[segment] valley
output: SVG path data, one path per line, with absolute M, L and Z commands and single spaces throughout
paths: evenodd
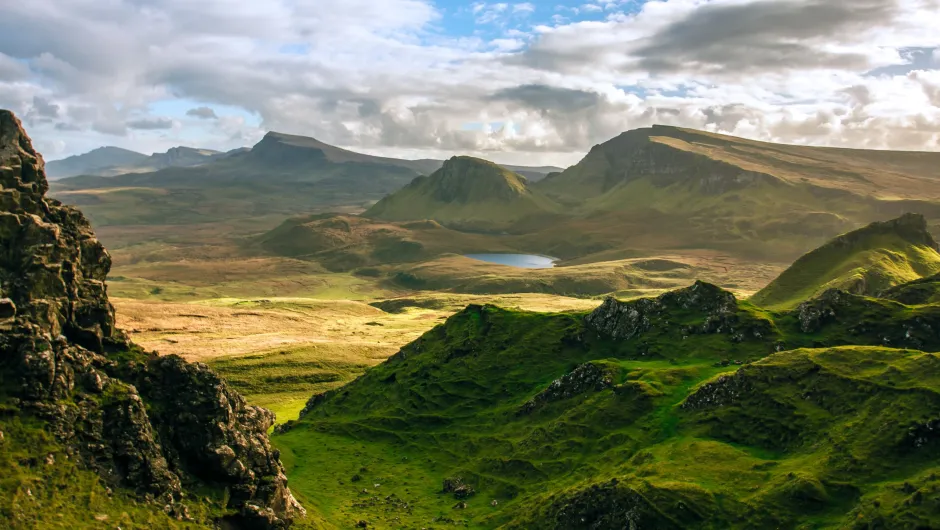
M 202 382 L 274 413 L 241 412 L 261 447 L 269 441 L 285 481 L 272 490 L 292 528 L 715 528 L 893 528 L 902 522 L 929 526 L 937 519 L 929 501 L 940 466 L 933 453 L 938 350 L 940 249 L 932 234 L 940 221 L 931 154 L 895 153 L 882 166 L 878 154 L 765 144 L 683 129 L 656 127 L 629 132 L 595 148 L 574 167 L 527 179 L 540 168 L 510 168 L 472 157 L 410 161 L 369 157 L 303 137 L 270 133 L 256 147 L 202 163 L 117 175 L 76 176 L 52 182 L 50 195 L 87 212 L 97 236 L 109 250 L 108 267 L 96 265 L 87 274 L 107 275 L 106 300 L 116 311 L 94 325 L 103 336 L 98 362 L 113 385 L 138 384 L 159 438 L 193 452 L 164 423 L 191 421 L 165 412 L 174 396 L 152 381 L 166 360 L 215 374 Z M 37 484 L 58 472 L 81 477 L 56 487 L 98 492 L 126 486 L 81 467 L 41 467 L 37 462 L 0 486 L 20 503 L 34 490 L 77 524 L 114 520 L 129 528 L 185 522 L 147 506 L 138 509 L 133 492 L 79 504 Z M 23 462 L 35 444 L 51 454 L 66 454 L 77 442 L 48 435 L 42 399 L 33 410 L 1 393 L 0 425 Z M 182 501 L 194 528 L 254 509 L 214 489 L 167 453 L 185 488 L 206 488 L 205 497 Z M 76 408 L 114 419 L 111 394 L 99 399 L 80 381 Z M 2 504 L 0 515 L 27 522 L 14 504 Z M 69 331 L 64 340 L 87 341 L 88 331 Z

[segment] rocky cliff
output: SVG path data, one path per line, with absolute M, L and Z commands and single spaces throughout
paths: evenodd
M 114 310 L 108 299 L 105 279 L 112 262 L 81 213 L 45 196 L 48 186 L 42 161 L 16 116 L 0 109 L 0 366 L 0 395 L 17 414 L 39 418 L 67 451 L 113 486 L 129 489 L 179 519 L 187 519 L 193 490 L 226 490 L 225 520 L 237 528 L 282 529 L 305 512 L 290 493 L 277 450 L 271 447 L 266 433 L 275 418 L 269 411 L 249 405 L 204 365 L 187 363 L 179 358 L 144 353 L 115 328 Z

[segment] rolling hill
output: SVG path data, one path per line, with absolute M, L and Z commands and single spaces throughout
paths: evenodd
M 779 277 L 753 296 L 750 301 L 760 306 L 772 308 L 791 308 L 830 289 L 836 288 L 861 295 L 875 295 L 890 288 L 932 275 L 940 273 L 940 247 L 928 231 L 924 216 L 910 214 L 891 221 L 879 222 L 841 236 L 800 258 Z
M 126 167 L 144 163 L 149 160 L 148 156 L 134 151 L 112 146 L 105 146 L 93 150 L 87 153 L 66 158 L 47 162 L 47 169 L 49 180 L 84 174 L 94 174 L 100 171 L 105 171 L 114 167 Z
M 772 314 L 711 285 L 698 283 L 660 296 L 623 302 L 611 298 L 592 312 L 536 313 L 477 305 L 466 308 L 351 383 L 311 398 L 297 422 L 288 423 L 274 439 L 290 458 L 291 485 L 304 491 L 318 491 L 315 506 L 342 527 L 361 520 L 376 528 L 427 527 L 437 523 L 472 528 L 565 529 L 934 528 L 940 523 L 931 495 L 940 486 L 936 428 L 937 390 L 940 306 L 910 306 L 833 290 L 798 310 Z
M 402 189 L 384 198 L 364 213 L 363 217 L 394 221 L 403 221 L 427 219 L 457 228 L 469 230 L 495 230 L 504 229 L 528 218 L 549 216 L 559 211 L 559 206 L 529 186 L 525 178 L 494 163 L 471 157 L 454 157 L 428 177 L 419 177 Z

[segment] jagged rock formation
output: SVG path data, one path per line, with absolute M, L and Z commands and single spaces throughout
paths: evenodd
M 137 491 L 143 499 L 155 503 L 179 518 L 187 518 L 187 487 L 198 483 L 230 490 L 228 506 L 234 523 L 244 528 L 275 529 L 288 528 L 294 518 L 305 513 L 289 491 L 277 451 L 272 448 L 265 433 L 274 421 L 271 412 L 249 405 L 204 365 L 187 364 L 183 359 L 144 354 L 115 327 L 114 310 L 108 299 L 105 278 L 112 262 L 81 213 L 44 196 L 48 188 L 42 160 L 14 114 L 0 110 L 0 239 L 3 243 L 0 266 L 0 378 L 9 388 L 12 404 L 22 412 L 45 420 L 57 440 L 110 484 Z
M 657 323 L 660 329 L 678 328 L 684 336 L 699 334 L 728 334 L 737 342 L 751 337 L 760 338 L 770 334 L 770 325 L 764 321 L 744 320 L 739 318 L 737 300 L 733 294 L 706 282 L 698 281 L 690 287 L 668 292 L 656 298 L 648 298 L 622 302 L 614 298 L 609 298 L 599 307 L 586 317 L 587 325 L 601 334 L 617 339 L 628 340 L 640 337 Z M 669 320 L 668 314 L 677 310 L 691 312 L 704 316 L 702 324 L 684 325 Z
M 524 414 L 532 413 L 544 404 L 572 397 L 594 391 L 600 391 L 613 386 L 614 382 L 612 370 L 596 363 L 586 363 L 579 366 L 569 373 L 555 380 L 544 390 L 525 403 L 520 412 Z

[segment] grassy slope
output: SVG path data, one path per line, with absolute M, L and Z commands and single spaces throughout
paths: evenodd
M 107 528 L 176 530 L 202 528 L 206 526 L 177 521 L 165 515 L 159 507 L 140 503 L 123 491 L 112 492 L 93 471 L 86 470 L 75 464 L 64 451 L 43 428 L 44 423 L 22 414 L 4 398 L 0 399 L 0 464 L 0 525 L 11 530 L 44 529 L 90 529 Z M 193 514 L 197 518 L 208 514 L 200 504 L 192 504 Z
M 905 304 L 912 305 L 931 304 L 940 303 L 940 274 L 939 274 L 893 287 L 881 293 L 882 297 L 897 301 Z
M 792 184 L 808 184 L 816 187 L 863 195 L 871 195 L 886 200 L 938 200 L 936 167 L 940 162 L 938 153 L 860 150 L 811 147 L 769 143 L 700 131 L 664 126 L 655 126 L 651 128 L 632 130 L 596 147 L 579 163 L 559 175 L 540 183 L 539 187 L 554 194 L 586 198 L 597 197 L 622 181 L 650 175 L 650 162 L 662 156 L 658 163 L 660 169 L 671 166 L 676 172 L 674 176 L 702 178 L 729 172 L 763 175 Z M 662 173 L 653 171 L 668 180 L 675 181 Z
M 838 288 L 861 294 L 873 295 L 889 288 L 940 272 L 940 256 L 936 243 L 926 230 L 926 221 L 913 215 L 885 223 L 876 223 L 842 236 L 800 258 L 778 278 L 753 296 L 751 301 L 758 305 L 775 308 L 790 308 L 831 288 Z
M 584 329 L 582 313 L 539 314 L 476 306 L 461 312 L 324 401 L 291 431 L 277 437 L 296 492 L 336 524 L 349 525 L 363 518 L 378 528 L 451 527 L 585 528 L 600 515 L 576 510 L 593 506 L 611 512 L 631 502 L 650 528 L 842 527 L 878 518 L 896 522 L 902 515 L 929 525 L 937 522 L 929 504 L 903 503 L 936 481 L 931 471 L 938 464 L 930 437 L 921 447 L 905 436 L 933 415 L 931 403 L 938 400 L 933 378 L 940 368 L 934 355 L 907 350 L 842 345 L 916 342 L 927 351 L 940 349 L 936 335 L 912 323 L 940 323 L 940 307 L 910 308 L 893 302 L 848 296 L 834 319 L 804 334 L 796 314 L 765 312 L 743 301 L 737 308 L 736 334 L 689 332 L 708 325 L 708 314 L 675 306 L 652 318 L 650 330 L 629 340 L 608 340 Z M 613 387 L 547 402 L 529 414 L 522 413 L 524 404 L 574 368 L 589 361 L 608 373 Z M 440 492 L 443 479 L 458 475 L 478 490 L 465 509 L 455 509 L 456 499 Z M 736 372 L 734 361 L 758 361 L 740 368 L 743 385 L 730 387 L 717 375 Z M 715 396 L 738 396 L 715 409 Z M 823 347 L 772 354 L 779 348 Z M 915 443 L 912 450 L 899 450 L 904 443 Z M 572 505 L 578 518 L 569 520 Z

